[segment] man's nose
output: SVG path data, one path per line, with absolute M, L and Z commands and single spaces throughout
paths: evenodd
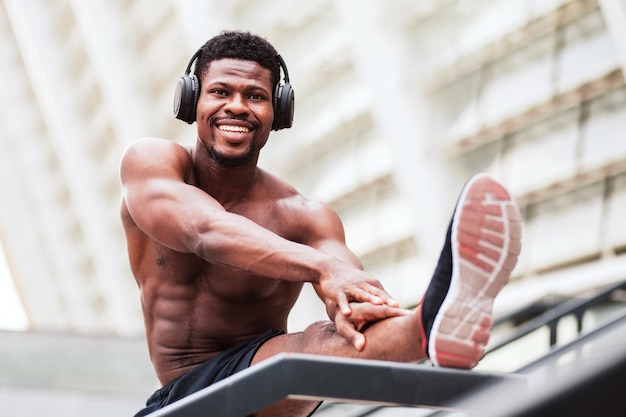
M 241 94 L 232 94 L 229 98 L 228 102 L 226 103 L 225 110 L 230 112 L 234 114 L 244 114 L 248 113 L 249 109 L 246 102 L 245 97 Z

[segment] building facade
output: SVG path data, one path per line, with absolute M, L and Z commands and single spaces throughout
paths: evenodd
M 626 62 L 626 2 L 622 0 L 520 0 L 340 1 L 234 0 L 227 2 L 191 0 L 143 0 L 79 1 L 1 0 L 0 9 L 1 66 L 5 87 L 0 99 L 0 239 L 31 332 L 129 338 L 144 343 L 137 288 L 129 271 L 118 212 L 120 199 L 118 167 L 123 150 L 141 136 L 163 137 L 185 143 L 195 142 L 195 128 L 172 118 L 173 89 L 192 54 L 205 40 L 224 29 L 246 29 L 268 38 L 285 59 L 296 98 L 294 128 L 273 134 L 262 156 L 260 165 L 293 183 L 304 195 L 330 203 L 344 219 L 348 244 L 370 270 L 405 307 L 417 304 L 435 266 L 455 200 L 466 178 L 477 172 L 490 172 L 507 184 L 521 207 L 525 224 L 522 257 L 495 308 L 503 314 L 549 294 L 572 296 L 626 277 L 626 162 L 626 92 L 623 69 Z M 293 331 L 325 315 L 312 290 L 306 290 L 289 320 Z

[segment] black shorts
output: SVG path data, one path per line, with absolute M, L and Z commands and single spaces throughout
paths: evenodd
M 284 331 L 270 329 L 256 338 L 233 347 L 208 360 L 185 374 L 167 384 L 155 392 L 146 402 L 146 407 L 137 413 L 135 417 L 145 416 L 174 402 L 211 385 L 249 367 L 253 356 L 262 344 L 272 338 L 284 333 Z

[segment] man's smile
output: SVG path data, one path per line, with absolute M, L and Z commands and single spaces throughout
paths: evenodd
M 244 142 L 252 139 L 255 127 L 247 123 L 230 121 L 223 121 L 215 123 L 215 124 L 220 136 L 228 143 L 235 146 L 238 146 Z
M 220 131 L 229 132 L 247 133 L 251 130 L 249 128 L 244 126 L 226 125 L 219 125 L 217 126 Z

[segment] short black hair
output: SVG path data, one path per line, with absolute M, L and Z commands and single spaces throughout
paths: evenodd
M 218 35 L 208 40 L 201 48 L 201 52 L 196 62 L 194 73 L 201 83 L 202 77 L 212 61 L 227 58 L 231 58 L 245 60 L 254 61 L 263 67 L 271 71 L 271 76 L 272 86 L 274 89 L 280 80 L 280 66 L 276 49 L 265 39 L 259 36 L 246 31 L 223 31 Z

